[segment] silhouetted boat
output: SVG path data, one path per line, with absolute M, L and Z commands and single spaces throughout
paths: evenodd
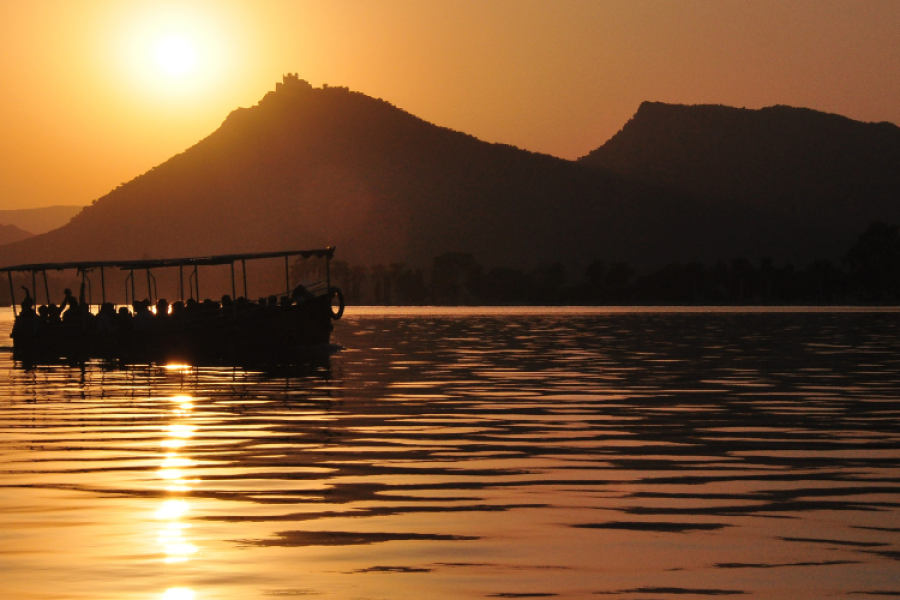
M 211 358 L 288 358 L 297 354 L 328 351 L 333 322 L 343 316 L 344 304 L 341 289 L 331 286 L 329 265 L 334 253 L 334 247 L 322 249 L 152 260 L 112 261 L 31 264 L 0 268 L 7 273 L 13 307 L 16 315 L 12 333 L 14 356 L 19 359 L 52 358 L 84 359 L 93 358 L 136 360 L 193 360 Z M 263 304 L 247 300 L 246 261 L 251 260 L 284 258 L 285 288 L 280 301 Z M 74 314 L 59 318 L 60 310 L 53 314 L 46 272 L 74 270 L 82 277 L 80 300 L 69 305 Z M 230 265 L 232 295 L 223 297 L 223 303 L 206 300 L 200 303 L 199 266 Z M 156 288 L 154 269 L 179 268 L 179 297 L 169 313 L 167 302 L 154 314 L 149 310 Z M 325 279 L 310 285 L 290 288 L 289 257 L 325 258 Z M 106 269 L 128 270 L 125 280 L 125 300 L 130 294 L 135 313 L 119 313 L 106 301 Z M 31 273 L 31 290 L 25 287 L 27 296 L 17 311 L 12 273 Z M 96 315 L 91 311 L 90 291 L 92 287 L 89 275 L 98 271 L 100 276 L 102 302 Z M 135 271 L 146 271 L 149 299 L 135 302 Z M 48 304 L 36 311 L 34 305 L 38 295 L 38 273 L 42 276 Z M 235 265 L 241 262 L 244 296 L 236 298 Z M 188 268 L 189 299 L 184 303 L 185 266 Z

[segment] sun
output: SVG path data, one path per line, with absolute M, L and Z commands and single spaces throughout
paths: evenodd
M 182 75 L 186 74 L 192 70 L 196 62 L 196 52 L 194 46 L 186 38 L 173 36 L 164 38 L 158 41 L 155 46 L 155 55 L 157 66 L 170 75 Z

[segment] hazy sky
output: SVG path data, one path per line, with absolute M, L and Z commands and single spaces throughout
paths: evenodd
M 247 1 L 173 2 L 0 0 L 0 208 L 85 204 L 199 141 L 218 127 L 232 109 L 255 104 L 287 72 L 295 72 L 315 85 L 342 85 L 385 100 L 424 119 L 492 141 L 568 158 L 581 157 L 617 132 L 644 100 L 691 104 L 714 103 L 755 108 L 776 104 L 810 107 L 868 121 L 900 121 L 900 1 L 636 1 L 575 0 Z

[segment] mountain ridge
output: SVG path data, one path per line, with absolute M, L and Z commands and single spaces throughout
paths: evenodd
M 712 134 L 709 127 L 693 108 L 645 103 L 617 135 L 586 157 L 575 162 L 483 140 L 423 120 L 384 101 L 341 87 L 314 88 L 295 76 L 288 76 L 253 107 L 234 109 L 218 129 L 189 148 L 104 195 L 58 230 L 0 247 L 0 265 L 69 260 L 117 260 L 335 246 L 339 257 L 356 264 L 424 263 L 451 250 L 470 252 L 486 265 L 533 266 L 559 261 L 580 269 L 595 258 L 652 267 L 672 262 L 705 262 L 766 256 L 798 261 L 840 256 L 868 223 L 854 225 L 864 219 L 892 220 L 891 205 L 831 209 L 799 201 L 787 206 L 745 194 L 724 195 L 715 185 L 733 185 L 735 166 L 723 162 L 724 174 L 706 188 L 670 177 L 684 143 L 706 132 L 705 145 L 728 144 L 733 134 Z M 723 108 L 728 117 L 746 109 Z M 886 194 L 896 189 L 888 176 Z M 847 211 L 860 213 L 848 220 Z

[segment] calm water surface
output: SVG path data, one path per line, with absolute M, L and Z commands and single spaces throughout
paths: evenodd
M 218 600 L 316 596 L 344 599 L 532 597 L 680 599 L 737 596 L 760 598 L 870 598 L 900 596 L 900 312 L 504 311 L 350 310 L 336 326 L 334 341 L 346 349 L 317 363 L 286 368 L 75 365 L 25 367 L 0 350 L 0 597 L 21 599 Z M 0 312 L 0 345 L 9 345 L 10 311 Z

